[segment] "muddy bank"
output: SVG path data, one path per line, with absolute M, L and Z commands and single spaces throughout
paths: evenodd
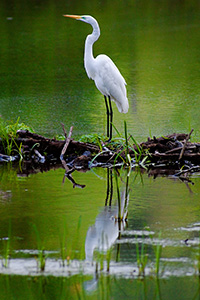
M 5 153 L 5 142 L 0 139 L 0 162 L 3 163 L 11 161 L 14 163 L 21 161 L 21 167 L 22 173 L 27 174 L 44 171 L 63 166 L 67 174 L 71 174 L 75 170 L 80 170 L 84 171 L 94 167 L 110 167 L 126 165 L 133 167 L 138 166 L 148 169 L 149 174 L 153 176 L 175 174 L 179 172 L 179 176 L 187 173 L 191 173 L 200 171 L 200 143 L 193 143 L 189 141 L 193 130 L 189 134 L 181 133 L 175 133 L 167 136 L 148 138 L 148 140 L 139 144 L 132 143 L 129 136 L 128 147 L 126 143 L 116 143 L 118 142 L 103 143 L 99 146 L 93 144 L 76 141 L 72 139 L 72 126 L 68 135 L 65 133 L 66 141 L 46 138 L 38 134 L 23 130 L 18 132 L 18 137 L 12 143 L 12 150 L 9 156 Z

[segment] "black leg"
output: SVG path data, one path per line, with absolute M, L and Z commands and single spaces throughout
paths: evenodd
M 109 139 L 109 122 L 110 124 L 109 117 L 109 109 L 107 99 L 107 98 L 104 94 L 105 103 L 106 107 L 107 119 L 107 136 Z
M 109 173 L 110 177 L 110 198 L 109 205 L 110 207 L 112 203 L 113 193 L 113 182 L 112 169 L 110 169 L 110 175 Z
M 106 196 L 105 205 L 106 207 L 108 202 L 110 191 L 110 179 L 109 168 L 107 168 L 107 191 Z
M 107 168 L 107 190 L 105 202 L 105 206 L 107 206 L 108 204 L 108 199 L 109 201 L 109 206 L 111 206 L 112 202 L 113 194 L 113 184 L 112 169 Z
M 110 117 L 110 122 L 109 127 L 110 125 L 109 134 L 109 140 L 113 139 L 112 138 L 112 131 L 113 117 L 113 112 L 112 107 L 111 100 L 110 96 L 108 96 L 110 109 L 109 113 Z

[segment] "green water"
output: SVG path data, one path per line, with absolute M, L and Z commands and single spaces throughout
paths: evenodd
M 20 176 L 20 166 L 0 165 L 0 299 L 121 299 L 170 299 L 199 299 L 199 285 L 198 276 L 200 216 L 199 210 L 200 188 L 200 177 L 198 173 L 191 177 L 192 183 L 184 182 L 172 177 L 159 177 L 155 179 L 144 170 L 120 171 L 117 177 L 121 200 L 126 200 L 125 210 L 128 211 L 128 221 L 121 224 L 121 232 L 119 240 L 118 223 L 112 218 L 118 214 L 116 206 L 118 202 L 116 178 L 113 171 L 113 193 L 110 214 L 109 205 L 105 209 L 105 202 L 107 195 L 107 169 L 94 169 L 85 173 L 75 171 L 72 175 L 77 183 L 86 185 L 85 189 L 73 188 L 72 183 L 66 179 L 63 184 L 64 169 L 60 168 L 41 172 L 37 169 L 29 176 Z M 3 119 L 16 121 L 19 116 L 21 121 L 34 128 L 37 133 L 51 137 L 62 132 L 61 121 L 67 128 L 74 124 L 73 138 L 90 133 L 105 133 L 106 121 L 103 97 L 96 88 L 93 82 L 87 78 L 83 65 L 84 40 L 91 31 L 90 25 L 62 17 L 63 14 L 91 14 L 100 22 L 101 36 L 94 46 L 95 55 L 102 53 L 109 55 L 119 68 L 126 80 L 130 108 L 127 115 L 120 114 L 114 105 L 114 123 L 119 131 L 123 132 L 124 119 L 127 121 L 128 131 L 139 141 L 144 141 L 148 136 L 168 134 L 175 132 L 188 132 L 194 127 L 193 141 L 200 141 L 199 95 L 200 83 L 199 71 L 200 67 L 200 5 L 198 1 L 59 1 L 18 1 L 10 2 L 2 0 L 0 4 L 1 21 L 0 26 L 1 39 L 0 54 L 0 114 Z M 101 263 L 97 252 L 103 231 L 107 231 L 107 245 L 111 246 L 110 271 L 106 273 L 106 260 L 103 271 L 98 270 L 98 278 L 95 278 L 95 262 Z M 145 277 L 142 281 L 138 276 L 136 244 L 144 245 L 148 258 Z M 162 246 L 160 277 L 156 280 L 155 271 L 155 251 L 157 243 Z M 37 258 L 40 248 L 44 249 L 47 258 L 45 270 L 42 274 L 38 268 Z M 64 241 L 65 252 L 65 266 L 62 268 L 61 249 Z M 7 269 L 1 265 L 5 262 L 6 248 L 10 255 Z M 123 196 L 128 183 L 129 190 L 128 197 Z M 91 256 L 91 248 L 94 262 L 86 258 Z
M 149 135 L 156 135 L 169 134 L 173 132 L 188 132 L 192 127 L 195 129 L 194 138 L 199 139 L 200 120 L 198 111 L 200 82 L 199 75 L 200 63 L 199 59 L 200 55 L 199 41 L 200 37 L 199 5 L 198 1 L 129 1 L 125 2 L 115 1 L 115 6 L 111 0 L 106 2 L 98 1 L 72 1 L 52 1 L 40 2 L 19 0 L 12 3 L 2 0 L 0 6 L 1 22 L 0 26 L 1 38 L 0 97 L 0 113 L 3 118 L 16 120 L 20 116 L 21 121 L 32 127 L 39 133 L 50 136 L 62 133 L 61 122 L 68 126 L 74 125 L 74 136 L 79 136 L 90 132 L 105 133 L 105 107 L 103 97 L 96 88 L 92 80 L 88 79 L 83 66 L 83 52 L 86 35 L 91 32 L 91 26 L 87 24 L 62 17 L 65 13 L 88 14 L 94 15 L 99 22 L 101 30 L 101 36 L 94 46 L 94 55 L 104 53 L 110 56 L 121 71 L 127 82 L 128 97 L 130 104 L 130 109 L 127 115 L 120 114 L 114 105 L 114 124 L 121 131 L 123 127 L 123 119 L 127 120 L 129 130 L 137 140 L 142 141 Z
M 7 299 L 11 297 L 18 299 L 37 299 L 39 294 L 42 299 L 113 299 L 119 299 L 124 295 L 125 299 L 130 299 L 134 293 L 136 299 L 173 299 L 172 295 L 176 293 L 176 299 L 187 299 L 193 296 L 199 295 L 199 285 L 198 276 L 200 216 L 199 210 L 200 180 L 199 174 L 191 177 L 192 183 L 184 183 L 174 178 L 160 177 L 154 179 L 145 172 L 136 171 L 119 170 L 116 183 L 115 171 L 112 172 L 113 186 L 113 195 L 108 197 L 107 206 L 105 207 L 107 196 L 107 169 L 94 169 L 86 173 L 76 172 L 72 174 L 74 179 L 77 183 L 87 185 L 84 189 L 73 188 L 72 183 L 66 179 L 63 185 L 64 169 L 58 169 L 25 177 L 21 177 L 12 167 L 1 167 L 0 200 L 0 217 L 1 221 L 0 238 L 1 263 L 0 270 L 1 299 Z M 135 247 L 138 243 L 143 246 L 148 257 L 144 279 L 138 277 L 137 251 Z M 123 221 L 119 223 L 114 219 L 118 216 L 117 203 L 117 181 L 119 186 L 121 203 L 124 209 L 125 215 L 128 211 L 127 222 Z M 156 245 L 161 245 L 160 269 L 158 281 L 155 276 L 156 258 Z M 41 273 L 38 258 L 40 248 L 44 250 L 46 262 L 45 270 Z M 7 245 L 9 253 L 8 266 L 4 268 Z M 109 263 L 106 259 L 106 251 L 111 249 Z M 125 204 L 124 199 L 128 182 L 128 194 Z M 64 245 L 64 266 L 61 250 Z M 103 250 L 104 255 L 101 259 L 98 254 Z M 105 264 L 100 271 L 101 261 Z M 14 289 L 17 283 L 19 292 Z M 96 263 L 99 267 L 96 275 Z M 109 272 L 106 271 L 109 264 Z
M 83 282 L 78 275 L 76 277 L 72 279 L 54 278 L 51 277 L 47 278 L 31 278 L 27 281 L 26 279 L 18 277 L 0 279 L 0 285 L 1 289 L 6 290 L 6 286 L 12 285 L 12 289 L 8 295 L 10 298 L 17 299 L 60 299 L 118 299 L 155 299 L 197 299 L 199 283 L 197 279 L 195 280 L 188 279 L 180 280 L 172 278 L 168 281 L 163 281 L 157 282 L 151 279 L 143 280 L 145 281 L 120 279 L 120 284 L 113 278 L 100 278 L 100 287 L 98 291 L 92 294 L 83 291 Z M 19 285 L 22 285 L 24 292 L 24 296 L 20 296 L 17 292 Z M 9 299 L 3 296 L 2 300 Z M 168 298 L 164 296 L 168 294 Z

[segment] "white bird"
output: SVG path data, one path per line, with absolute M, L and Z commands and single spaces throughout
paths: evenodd
M 107 56 L 103 54 L 99 55 L 94 59 L 93 52 L 93 45 L 95 41 L 97 41 L 100 35 L 100 29 L 98 23 L 92 16 L 86 15 L 81 16 L 75 15 L 64 15 L 64 17 L 68 17 L 85 22 L 89 24 L 94 28 L 92 34 L 88 35 L 85 42 L 84 62 L 84 66 L 88 77 L 94 80 L 97 88 L 104 96 L 106 106 L 107 116 L 107 135 L 110 141 L 112 138 L 112 134 L 113 112 L 111 102 L 112 99 L 116 104 L 119 112 L 124 113 L 128 113 L 129 106 L 126 89 L 126 84 L 125 80 L 116 66 L 111 59 Z

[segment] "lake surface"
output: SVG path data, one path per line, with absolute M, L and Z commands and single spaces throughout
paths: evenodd
M 121 131 L 123 127 L 123 119 L 127 120 L 129 131 L 135 136 L 136 140 L 143 141 L 148 136 L 168 134 L 175 132 L 187 132 L 194 126 L 194 137 L 199 138 L 200 120 L 198 106 L 199 102 L 200 82 L 199 74 L 200 64 L 199 58 L 200 54 L 199 42 L 200 38 L 199 3 L 195 1 L 174 2 L 168 1 L 141 1 L 130 1 L 124 4 L 117 0 L 113 8 L 113 1 L 107 3 L 94 1 L 92 5 L 89 1 L 79 2 L 59 1 L 59 3 L 52 1 L 41 2 L 29 1 L 17 1 L 13 4 L 1 0 L 0 9 L 2 21 L 0 26 L 1 42 L 0 112 L 3 118 L 15 120 L 20 116 L 20 120 L 30 126 L 40 133 L 51 137 L 62 133 L 61 122 L 68 126 L 74 125 L 74 136 L 91 133 L 105 133 L 105 108 L 103 97 L 96 88 L 93 81 L 88 79 L 83 66 L 83 52 L 86 35 L 91 32 L 91 25 L 61 17 L 66 13 L 92 14 L 99 22 L 101 30 L 101 36 L 94 46 L 94 56 L 104 53 L 110 56 L 119 68 L 127 82 L 128 97 L 130 104 L 130 109 L 128 115 L 120 114 L 114 104 L 114 124 Z
M 173 177 L 154 177 L 146 170 L 137 169 L 112 171 L 96 168 L 84 173 L 75 171 L 72 175 L 77 183 L 86 185 L 84 189 L 74 188 L 66 178 L 63 184 L 64 169 L 59 168 L 41 172 L 37 169 L 27 177 L 20 174 L 20 166 L 0 165 L 0 274 L 0 299 L 122 299 L 199 299 L 199 250 L 200 212 L 199 208 L 200 192 L 200 173 L 192 174 L 190 182 L 183 182 Z M 87 24 L 62 17 L 63 14 L 91 14 L 100 22 L 101 36 L 94 46 L 95 55 L 102 53 L 109 55 L 117 65 L 126 80 L 130 108 L 127 115 L 120 114 L 114 105 L 114 125 L 123 134 L 124 119 L 127 121 L 128 130 L 138 142 L 145 141 L 148 136 L 159 136 L 176 132 L 188 133 L 193 127 L 192 141 L 200 141 L 199 97 L 200 93 L 200 46 L 200 4 L 196 1 L 99 1 L 29 1 L 8 2 L 3 0 L 0 4 L 1 61 L 0 70 L 0 114 L 4 120 L 19 120 L 34 128 L 37 133 L 50 137 L 62 134 L 61 121 L 67 129 L 74 124 L 73 139 L 89 133 L 106 134 L 106 118 L 103 97 L 86 75 L 83 65 L 83 52 L 86 35 L 91 32 L 91 27 Z M 138 262 L 147 257 L 144 274 L 139 274 Z M 159 276 L 156 276 L 156 254 L 161 248 Z M 46 261 L 45 270 L 41 271 L 40 258 Z M 123 221 L 116 222 L 120 214 Z

